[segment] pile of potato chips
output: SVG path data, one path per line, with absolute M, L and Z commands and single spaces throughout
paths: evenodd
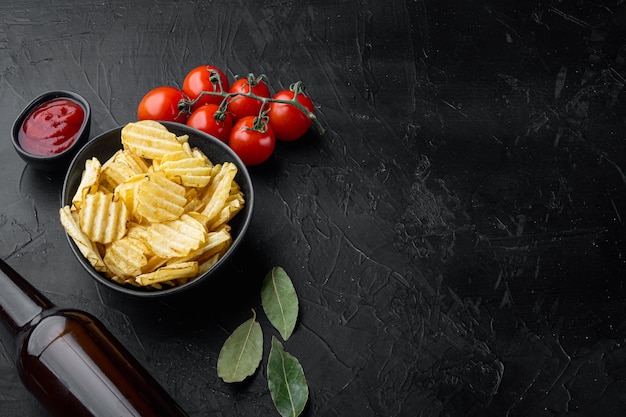
M 71 203 L 60 209 L 60 221 L 81 252 L 95 269 L 118 283 L 157 289 L 183 284 L 210 269 L 225 252 L 232 243 L 228 222 L 245 206 L 244 196 L 234 179 L 238 168 L 232 163 L 214 164 L 199 149 L 190 147 L 187 136 L 177 136 L 160 123 L 148 120 L 128 124 L 122 128 L 121 139 L 123 147 L 103 164 L 95 157 L 86 161 L 80 183 Z

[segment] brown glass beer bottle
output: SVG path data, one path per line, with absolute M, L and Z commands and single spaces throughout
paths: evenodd
M 14 352 L 18 371 L 24 385 L 53 415 L 67 417 L 95 416 L 100 417 L 108 416 L 115 417 L 130 416 L 153 417 L 183 416 L 187 415 L 165 390 L 108 330 L 99 320 L 86 312 L 58 308 L 22 277 L 4 261 L 0 259 L 0 318 L 6 331 L 2 339 L 9 353 Z

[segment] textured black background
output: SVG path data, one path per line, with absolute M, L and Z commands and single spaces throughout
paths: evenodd
M 300 323 L 284 348 L 300 360 L 309 382 L 310 400 L 304 416 L 622 416 L 626 401 L 625 291 L 626 151 L 626 7 L 622 1 L 398 0 L 380 1 L 109 1 L 26 1 L 0 5 L 0 124 L 4 130 L 0 160 L 0 255 L 60 306 L 82 308 L 100 317 L 192 416 L 275 416 L 263 368 L 243 385 L 226 385 L 216 375 L 216 357 L 225 338 L 260 305 L 259 283 L 271 266 L 282 265 L 293 279 L 301 304 Z M 12 150 L 9 135 L 13 120 L 29 101 L 46 90 L 69 89 L 86 96 L 93 108 L 92 135 L 134 120 L 137 104 L 146 91 L 160 85 L 180 86 L 187 71 L 200 64 L 216 64 L 230 76 L 265 73 L 274 91 L 303 80 L 328 131 L 321 137 L 311 133 L 297 143 L 279 144 L 270 162 L 251 170 L 257 197 L 253 223 L 243 247 L 218 280 L 186 298 L 146 303 L 124 298 L 94 284 L 72 256 L 57 216 L 63 175 L 42 174 L 26 166 Z M 20 383 L 6 350 L 0 348 L 0 413 L 3 417 L 47 415 Z M 274 332 L 260 313 L 267 341 Z

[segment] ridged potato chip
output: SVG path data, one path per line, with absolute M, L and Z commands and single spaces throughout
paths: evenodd
M 188 188 L 186 195 L 187 203 L 184 209 L 184 213 L 197 212 L 202 205 L 202 203 L 199 198 L 198 189 L 196 188 Z
M 109 189 L 114 190 L 117 186 L 130 178 L 148 171 L 148 166 L 144 159 L 133 153 L 127 150 L 119 150 L 102 166 L 101 181 L 102 184 L 107 184 Z
M 143 120 L 125 125 L 121 132 L 121 139 L 123 147 L 143 158 L 154 160 L 160 160 L 164 154 L 177 151 L 182 149 L 182 143 L 177 138 L 175 134 L 168 131 L 166 127 L 157 122 L 149 120 Z
M 186 191 L 184 187 L 166 178 L 164 174 L 158 171 L 147 173 L 144 179 L 138 183 L 134 200 L 133 215 L 137 215 L 141 218 L 149 222 L 161 222 L 173 220 L 179 218 L 184 212 L 184 208 L 187 202 L 185 195 Z
M 123 237 L 126 233 L 128 219 L 128 211 L 123 201 L 114 199 L 112 194 L 108 194 L 102 191 L 99 191 L 93 194 L 87 194 L 83 201 L 81 209 L 79 212 L 79 222 L 81 230 L 88 236 L 91 241 L 103 244 L 107 244 Z
M 149 262 L 146 254 L 150 252 L 150 249 L 146 243 L 136 238 L 127 236 L 111 243 L 106 249 L 106 253 L 103 260 L 110 273 L 124 280 L 138 276 L 142 273 L 142 269 Z
M 151 273 L 142 274 L 136 277 L 135 281 L 142 286 L 152 285 L 175 280 L 195 277 L 198 273 L 198 263 L 194 260 L 189 262 L 172 264 L 164 266 Z
M 75 194 L 72 200 L 72 204 L 75 208 L 79 209 L 83 201 L 87 194 L 97 191 L 100 183 L 101 168 L 102 168 L 100 161 L 96 158 L 90 158 L 85 163 L 85 168 L 83 171 L 79 185 Z
M 203 261 L 214 256 L 215 254 L 220 252 L 231 244 L 232 238 L 229 232 L 225 229 L 220 229 L 222 230 L 207 233 L 205 240 L 197 249 L 180 258 L 173 257 L 169 259 L 168 263 L 178 263 L 193 260 Z
M 192 156 L 183 151 L 170 154 L 166 154 L 160 162 L 158 170 L 164 172 L 167 178 L 186 187 L 193 187 L 200 188 L 206 186 L 211 179 L 211 175 L 212 169 L 207 163 L 205 159 Z
M 78 219 L 78 213 L 72 212 L 69 206 L 65 206 L 60 209 L 60 220 L 62 225 L 68 234 L 74 241 L 81 252 L 94 268 L 97 272 L 106 272 L 106 267 L 103 260 L 98 251 L 95 243 L 91 241 L 87 235 L 81 230 Z
M 136 212 L 136 202 L 135 197 L 138 192 L 138 188 L 141 182 L 146 180 L 145 174 L 137 174 L 120 184 L 113 190 L 114 198 L 123 201 L 130 213 L 130 218 L 135 221 L 138 216 Z
M 201 262 L 199 262 L 198 267 L 198 274 L 201 274 L 208 271 L 209 270 L 216 264 L 220 257 L 220 253 L 215 254 L 205 261 Z
M 204 225 L 193 217 L 187 214 L 183 214 L 180 218 L 172 221 L 152 224 L 147 228 L 147 236 L 148 242 L 155 254 L 162 258 L 182 257 L 199 248 L 206 240 L 207 231 Z
M 233 163 L 225 162 L 214 176 L 202 197 L 202 200 L 205 206 L 201 213 L 205 215 L 212 221 L 216 218 L 225 205 L 230 193 L 233 181 L 237 172 L 237 168 Z
M 244 199 L 243 194 L 237 187 L 232 187 L 229 195 L 224 206 L 217 216 L 212 219 L 214 221 L 209 225 L 207 225 L 210 230 L 216 230 L 223 225 L 227 223 L 243 208 L 245 203 Z

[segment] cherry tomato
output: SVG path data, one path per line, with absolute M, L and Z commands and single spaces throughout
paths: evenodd
M 220 113 L 218 112 L 219 106 L 215 104 L 207 104 L 198 108 L 192 112 L 187 121 L 187 125 L 212 135 L 224 142 L 228 143 L 230 134 L 233 127 L 233 122 L 232 117 L 228 112 Z M 222 120 L 217 120 L 215 116 L 216 111 L 218 113 L 218 117 L 222 117 Z
M 312 121 L 308 116 L 294 105 L 275 102 L 271 102 L 268 114 L 269 120 L 277 139 L 288 141 L 296 140 L 304 135 L 311 125 Z M 302 93 L 297 93 L 297 101 L 313 114 L 314 108 L 311 99 Z M 272 99 L 288 100 L 292 100 L 295 94 L 292 90 L 282 90 L 274 95 Z
M 182 91 L 173 87 L 166 86 L 162 86 L 150 90 L 142 99 L 139 105 L 137 114 L 138 120 L 156 120 L 178 122 L 184 124 L 188 116 L 188 111 L 183 104 L 187 98 Z
M 266 121 L 258 123 L 256 116 L 245 116 L 234 124 L 229 141 L 229 145 L 245 164 L 249 166 L 260 164 L 268 159 L 271 155 L 275 146 L 275 137 L 271 127 Z
M 183 91 L 191 100 L 195 100 L 203 91 L 208 92 L 227 92 L 229 88 L 229 84 L 228 79 L 224 73 L 217 67 L 209 65 L 202 65 L 191 70 L 186 76 L 183 83 Z M 223 101 L 223 96 L 206 94 L 197 101 L 193 107 L 195 109 L 205 104 L 213 103 L 214 104 L 219 104 Z
M 228 100 L 228 110 L 233 116 L 236 121 L 246 116 L 257 116 L 263 103 L 261 100 L 241 95 L 235 95 Z M 252 75 L 246 78 L 239 78 L 232 84 L 229 90 L 229 93 L 235 93 L 246 94 L 251 92 L 258 96 L 267 98 L 271 97 L 269 89 L 265 82 L 260 79 L 254 79 Z

